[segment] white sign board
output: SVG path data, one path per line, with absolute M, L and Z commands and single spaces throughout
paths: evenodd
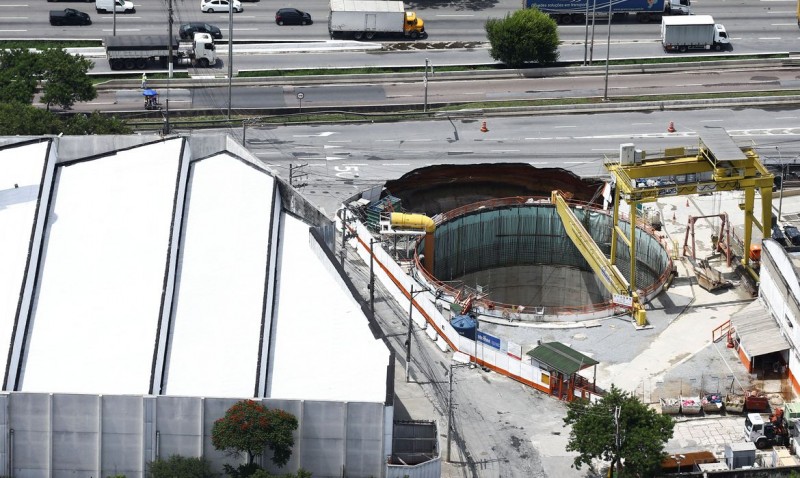
M 521 346 L 518 344 L 509 341 L 508 343 L 507 341 L 507 354 L 512 357 L 517 358 L 515 359 L 521 360 Z
M 613 294 L 612 302 L 616 304 L 621 305 L 627 307 L 632 307 L 632 297 L 625 295 L 617 294 Z

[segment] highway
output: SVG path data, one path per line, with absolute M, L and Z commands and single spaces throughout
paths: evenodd
M 8 0 L 0 4 L 0 39 L 48 38 L 53 39 L 98 39 L 112 34 L 113 14 L 96 14 L 92 3 L 74 2 L 51 3 L 40 0 Z M 761 0 L 755 1 L 697 0 L 691 3 L 695 14 L 712 14 L 718 22 L 725 24 L 734 46 L 741 42 L 755 47 L 761 52 L 794 50 L 800 35 L 796 21 L 796 0 Z M 243 2 L 244 12 L 234 15 L 234 41 L 258 40 L 303 41 L 328 39 L 327 24 L 328 4 L 327 0 L 304 0 L 300 2 Z M 429 37 L 427 42 L 482 41 L 486 39 L 483 25 L 488 18 L 500 18 L 520 8 L 520 0 L 449 2 L 435 0 L 431 2 L 406 2 L 425 22 Z M 159 34 L 167 32 L 167 0 L 135 0 L 136 14 L 116 14 L 116 29 L 118 34 Z M 198 2 L 191 0 L 173 0 L 175 28 L 188 21 L 201 21 L 215 24 L 222 29 L 224 37 L 228 37 L 228 13 L 202 14 Z M 639 24 L 632 20 L 613 23 L 612 39 L 625 42 L 652 42 L 659 38 L 659 24 Z M 82 27 L 51 27 L 48 22 L 48 10 L 71 7 L 91 14 L 94 25 Z M 310 12 L 315 23 L 309 26 L 277 26 L 274 22 L 274 11 L 283 6 L 291 6 Z M 566 42 L 583 41 L 586 33 L 582 25 L 559 25 L 560 39 Z M 606 40 L 606 25 L 598 25 L 595 31 L 595 40 Z

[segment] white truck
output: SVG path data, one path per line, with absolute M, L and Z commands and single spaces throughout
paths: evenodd
M 700 49 L 707 50 L 713 49 L 717 51 L 729 48 L 730 42 L 724 26 L 715 22 L 711 15 L 688 15 L 686 16 L 670 16 L 662 18 L 661 33 L 661 40 L 663 48 L 668 52 L 683 52 Z
M 370 40 L 377 36 L 400 36 L 415 39 L 427 37 L 422 19 L 417 17 L 415 12 L 405 10 L 403 2 L 399 0 L 330 0 L 330 12 L 328 20 L 329 33 L 331 38 L 353 38 L 359 41 L 363 38 Z
M 106 37 L 104 41 L 107 57 L 112 70 L 130 70 L 147 68 L 151 62 L 156 62 L 163 66 L 167 65 L 171 45 L 174 65 L 185 65 L 205 68 L 216 65 L 218 60 L 212 37 L 207 33 L 195 33 L 192 42 L 181 43 L 176 37 L 170 38 L 166 35 L 125 35 Z

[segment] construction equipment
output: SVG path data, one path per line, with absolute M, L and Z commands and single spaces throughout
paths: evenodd
M 727 265 L 731 266 L 732 253 L 730 239 L 730 223 L 727 213 L 716 214 L 718 215 L 689 216 L 688 221 L 683 248 L 683 255 L 696 260 L 695 231 L 695 224 L 698 219 L 707 218 L 720 218 L 720 226 L 717 234 L 712 236 L 713 247 L 712 248 L 712 253 L 721 253 L 726 257 Z M 691 236 L 691 248 L 689 240 Z
M 559 191 L 552 191 L 551 196 L 551 201 L 563 222 L 566 232 L 608 291 L 612 293 L 614 303 L 630 309 L 633 318 L 639 326 L 647 325 L 646 312 L 639 298 L 638 292 L 632 289 L 629 283 L 619 270 L 603 253 L 570 208 L 566 201 Z
M 768 421 L 765 421 L 760 414 L 754 413 L 749 413 L 746 418 L 744 432 L 746 440 L 755 444 L 758 449 L 762 449 L 772 446 L 789 446 L 791 435 L 789 422 L 784 417 L 783 409 L 777 408 L 774 414 L 770 415 Z
M 709 291 L 713 291 L 734 286 L 732 281 L 722 278 L 722 273 L 712 267 L 706 258 L 701 260 L 696 262 L 692 262 L 693 268 L 699 285 L 703 288 Z

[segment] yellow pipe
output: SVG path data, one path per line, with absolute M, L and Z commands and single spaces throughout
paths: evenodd
M 415 229 L 421 229 L 426 232 L 424 248 L 424 267 L 429 273 L 433 273 L 434 239 L 434 233 L 436 226 L 432 218 L 419 214 L 391 213 L 390 221 L 393 226 Z

